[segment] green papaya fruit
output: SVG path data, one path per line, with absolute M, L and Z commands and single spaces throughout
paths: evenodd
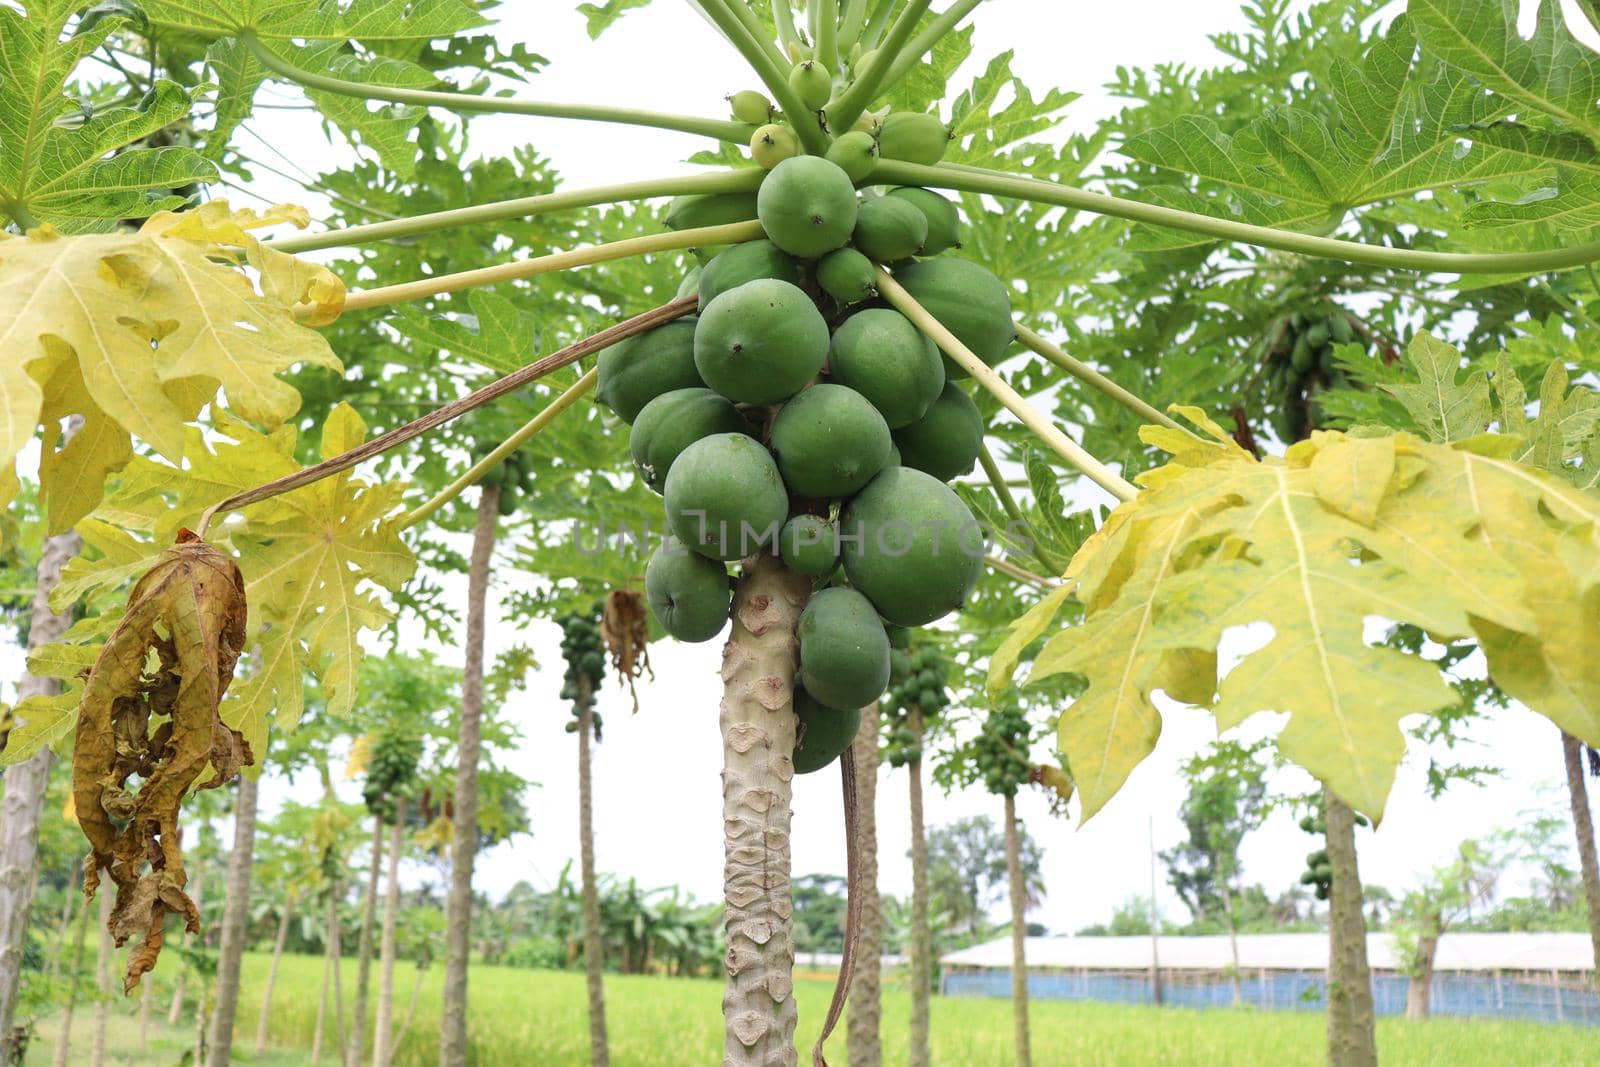
M 861 708 L 880 697 L 888 683 L 890 646 L 883 625 L 869 600 L 854 589 L 832 586 L 813 595 L 802 611 L 797 630 L 800 649 L 797 683 L 821 704 L 842 709 Z
M 908 677 L 910 655 L 903 649 L 891 646 L 890 658 L 891 670 L 891 682 L 897 685 L 903 682 Z
M 874 265 L 865 255 L 853 248 L 845 247 L 829 253 L 818 261 L 816 272 L 818 285 L 843 306 L 847 306 L 873 298 L 878 295 Z
M 803 271 L 799 262 L 768 240 L 756 240 L 732 246 L 718 255 L 702 269 L 698 288 L 699 306 L 702 311 L 718 296 L 747 282 L 759 279 L 776 279 L 798 286 L 803 280 Z
M 947 328 L 985 364 L 992 367 L 1002 359 L 1015 337 L 1008 292 L 1004 283 L 981 265 L 965 259 L 941 257 L 916 262 L 898 270 L 895 277 L 920 304 Z M 944 370 L 948 379 L 968 378 L 967 372 L 946 357 Z
M 770 444 L 786 486 L 793 495 L 810 499 L 845 498 L 864 487 L 885 465 L 891 445 L 890 430 L 879 411 L 859 392 L 839 384 L 818 384 L 804 390 L 784 404 L 772 424 Z
M 923 626 L 962 607 L 979 575 L 984 555 L 983 533 L 966 505 L 951 488 L 932 476 L 905 466 L 884 469 L 843 508 L 840 529 L 841 554 L 847 576 L 853 587 L 867 597 L 888 622 L 903 626 Z
M 770 170 L 782 161 L 798 155 L 801 149 L 798 137 L 787 127 L 774 124 L 761 126 L 752 136 L 750 147 L 752 159 L 761 167 Z
M 760 442 L 743 433 L 726 433 L 707 436 L 686 447 L 671 465 L 664 486 L 666 520 L 673 533 L 698 553 L 712 559 L 731 560 L 744 558 L 774 540 L 788 514 L 788 496 L 771 455 Z
M 773 106 L 766 96 L 759 92 L 751 90 L 745 90 L 733 94 L 728 98 L 733 116 L 735 120 L 753 125 L 762 125 L 770 121 L 773 111 Z
M 900 650 L 908 650 L 910 647 L 912 632 L 910 628 L 896 625 L 888 625 L 886 631 L 892 648 Z M 908 665 L 910 661 L 908 656 Z
M 676 538 L 668 538 L 657 549 L 646 566 L 645 577 L 646 600 L 662 629 L 677 640 L 693 643 L 708 641 L 721 632 L 729 617 L 731 593 L 725 565 L 693 552 Z
M 695 366 L 694 346 L 697 329 L 696 320 L 691 317 L 676 320 L 624 340 L 603 350 L 598 357 L 595 399 L 615 412 L 624 422 L 631 423 L 648 402 L 669 391 L 704 385 Z
M 688 195 L 673 198 L 663 216 L 663 222 L 670 229 L 677 231 L 749 221 L 758 219 L 758 195 L 747 192 Z
M 942 159 L 948 147 L 952 134 L 950 129 L 937 115 L 921 114 L 910 112 L 892 112 L 882 120 L 878 135 L 880 154 L 885 158 L 932 166 Z
M 1330 330 L 1332 338 L 1336 343 L 1344 344 L 1351 343 L 1355 340 L 1356 334 L 1348 317 L 1342 313 L 1336 313 L 1330 320 Z
M 1317 322 L 1308 327 L 1305 334 L 1308 344 L 1314 349 L 1320 348 L 1327 344 L 1331 335 L 1330 326 L 1325 322 Z
M 503 517 L 510 517 L 517 512 L 519 504 L 518 496 L 514 489 L 502 489 L 499 497 L 497 506 L 499 515 Z
M 831 72 L 820 63 L 814 60 L 806 60 L 795 65 L 790 72 L 788 80 L 791 89 L 808 109 L 815 111 L 824 108 L 832 94 L 833 81 Z
M 1290 355 L 1290 365 L 1295 373 L 1303 375 L 1309 371 L 1316 361 L 1315 347 L 1311 343 L 1309 331 L 1302 333 L 1297 337 Z
M 827 767 L 851 745 L 860 729 L 860 709 L 835 709 L 824 706 L 798 687 L 794 690 L 794 708 L 798 719 L 796 747 L 793 754 L 793 766 L 796 774 L 810 774 Z
M 946 368 L 935 345 L 897 310 L 873 308 L 856 312 L 839 325 L 833 336 L 829 364 L 831 381 L 855 389 L 876 406 L 891 429 L 903 427 L 921 418 L 940 395 L 945 384 Z
M 854 184 L 843 169 L 821 157 L 802 155 L 781 162 L 768 173 L 757 194 L 757 214 L 769 238 L 786 252 L 803 258 L 814 259 L 845 245 L 849 241 L 857 219 L 858 207 Z
M 891 445 L 889 458 L 885 465 L 885 469 L 892 467 L 903 466 L 902 458 L 897 446 Z
M 702 265 L 696 265 L 688 271 L 675 294 L 675 299 L 680 299 L 686 296 L 697 292 L 703 269 Z
M 869 67 L 876 58 L 878 54 L 877 48 L 863 50 L 852 65 L 853 72 L 859 76 L 860 73 Z
M 877 142 L 869 132 L 854 130 L 841 135 L 828 149 L 825 158 L 838 166 L 849 176 L 853 183 L 859 183 L 867 179 L 878 164 L 879 158 Z
M 768 404 L 782 402 L 803 388 L 819 371 L 827 358 L 830 341 L 827 324 L 809 296 L 795 285 L 776 279 L 756 279 L 720 294 L 706 306 L 694 335 L 694 363 L 705 384 L 729 399 L 739 403 Z
M 903 465 L 923 471 L 946 483 L 971 470 L 981 450 L 985 427 L 976 404 L 959 386 L 951 381 L 944 389 L 922 418 L 894 431 L 894 441 L 900 452 Z
M 928 236 L 925 240 L 921 254 L 928 257 L 936 256 L 952 248 L 960 248 L 960 221 L 959 212 L 954 202 L 938 193 L 918 187 L 898 187 L 889 191 L 887 196 L 908 202 L 921 211 L 928 223 Z
M 809 514 L 801 514 L 790 518 L 780 532 L 779 549 L 781 558 L 788 567 L 798 573 L 816 578 L 825 577 L 833 572 L 838 562 L 838 542 L 833 524 L 824 518 Z
M 709 389 L 701 387 L 676 390 L 661 395 L 645 406 L 633 423 L 629 436 L 629 450 L 635 468 L 651 489 L 661 492 L 673 461 L 690 445 L 705 437 L 721 433 L 749 433 L 749 426 L 744 417 L 730 401 Z
M 921 252 L 928 235 L 927 218 L 917 207 L 901 199 L 882 197 L 868 200 L 860 205 L 852 242 L 855 247 L 873 260 L 891 263 L 906 259 Z

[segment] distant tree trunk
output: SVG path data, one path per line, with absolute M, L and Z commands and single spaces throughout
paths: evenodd
M 608 1067 L 609 1061 L 603 987 L 603 952 L 599 902 L 596 880 L 592 812 L 591 741 L 593 725 L 592 681 L 586 673 L 578 671 L 578 688 L 580 712 L 577 731 L 578 745 L 578 764 L 580 855 L 583 939 L 592 1067 Z
M 5 769 L 0 807 L 0 1038 L 10 1052 L 22 962 L 26 944 L 38 856 L 39 822 L 54 755 L 46 747 L 28 759 Z M 29 651 L 60 638 L 70 623 L 70 613 L 56 615 L 49 609 L 48 597 L 60 580 L 62 567 L 81 549 L 81 540 L 74 531 L 46 538 L 38 562 L 28 638 Z M 24 672 L 17 686 L 18 702 L 35 695 L 51 695 L 59 691 L 59 681 Z
M 53 1060 L 53 1067 L 67 1067 L 71 1042 L 72 1023 L 78 994 L 81 975 L 84 964 L 85 946 L 90 909 L 85 906 L 80 910 L 76 932 L 74 953 L 69 980 L 68 995 L 62 1010 Z
M 467 625 L 458 744 L 458 763 L 454 793 L 450 888 L 448 896 L 443 1001 L 440 1029 L 440 1067 L 465 1067 L 467 1058 L 466 1013 L 471 910 L 471 883 L 477 840 L 477 775 L 480 745 L 487 590 L 498 515 L 499 487 L 485 485 L 481 491 L 469 565 Z
M 341 946 L 339 903 L 342 888 L 335 884 L 328 887 L 324 965 L 324 972 L 312 1042 L 311 1059 L 313 1064 L 320 1063 L 330 991 L 334 1000 L 335 1037 L 339 1050 L 344 1048 L 342 985 L 340 978 Z
M 1433 978 L 1440 931 L 1437 914 L 1427 916 L 1427 925 L 1417 942 L 1414 969 L 1410 975 L 1407 991 L 1406 1018 L 1414 1020 L 1426 1019 L 1430 1016 L 1431 998 L 1431 983 Z
M 1009 794 L 1004 796 L 1005 842 L 1011 917 L 1012 964 L 1011 975 L 1016 1067 L 1031 1067 L 1031 1047 L 1029 1031 L 1026 947 L 1026 889 L 1023 874 L 1014 795 Z
M 59 978 L 62 962 L 65 958 L 69 939 L 73 929 L 73 922 L 76 917 L 78 905 L 84 897 L 70 886 L 65 894 L 61 917 L 57 926 L 53 949 L 47 970 L 47 979 L 52 984 Z M 1 1058 L 0 1062 L 8 1062 Z
M 1355 841 L 1353 811 L 1325 787 L 1324 792 L 1327 849 L 1332 875 L 1329 910 L 1330 957 L 1328 983 L 1327 1061 L 1330 1067 L 1376 1067 L 1374 1016 L 1370 971 L 1366 951 L 1366 928 Z
M 879 731 L 879 706 L 875 703 L 863 710 L 861 727 L 853 744 L 856 782 L 860 907 L 860 925 L 854 974 L 848 1005 L 847 1059 L 851 1067 L 879 1067 L 881 1060 L 881 995 L 882 909 L 878 886 L 878 869 L 875 797 L 880 762 Z
M 167 1015 L 167 1025 L 176 1026 L 179 1021 L 184 1000 L 186 980 L 188 972 L 188 965 L 182 965 L 175 976 L 172 997 Z M 193 880 L 191 897 L 197 909 L 201 908 L 206 872 L 202 865 L 197 869 Z M 193 936 L 186 929 L 180 943 L 183 948 L 189 948 Z
M 108 1015 L 113 994 L 111 971 L 113 948 L 109 926 L 112 910 L 113 894 L 109 892 L 98 893 L 98 943 L 96 963 L 96 996 L 91 1040 L 90 1067 L 103 1067 L 105 1060 Z
M 274 940 L 273 951 L 264 985 L 255 1038 L 254 1051 L 258 1058 L 264 1051 L 267 1043 L 271 1004 L 277 975 L 293 916 L 295 902 L 293 896 L 289 894 L 280 913 L 278 927 Z
M 378 1001 L 374 1034 L 373 1067 L 388 1067 L 393 1053 L 391 1025 L 393 1010 L 393 984 L 396 953 L 396 929 L 400 898 L 398 872 L 404 841 L 404 827 L 406 812 L 406 798 L 402 796 L 395 798 L 394 823 L 390 830 L 384 905 L 381 928 Z
M 1231 962 L 1230 978 L 1232 993 L 1232 1004 L 1237 1007 L 1242 1003 L 1242 991 L 1240 955 L 1231 887 L 1227 884 L 1227 880 L 1223 879 L 1220 885 L 1225 921 L 1230 944 Z
M 723 1067 L 786 1067 L 795 1063 L 794 1032 L 798 1015 L 792 985 L 794 952 L 791 881 L 792 756 L 798 722 L 793 710 L 798 618 L 811 589 L 810 579 L 790 573 L 776 558 L 764 554 L 748 561 L 735 589 L 730 637 L 724 650 L 721 676 L 725 686 L 718 715 L 723 742 L 724 883 L 727 981 L 723 1001 L 725 1032 Z
M 234 837 L 230 852 L 226 885 L 208 1056 L 207 1067 L 226 1067 L 230 1063 L 240 984 L 240 969 L 246 940 L 258 788 L 257 779 L 248 773 L 240 776 L 236 799 Z
M 1568 791 L 1577 843 L 1589 928 L 1596 965 L 1593 978 L 1596 989 L 1600 992 L 1600 862 L 1597 857 L 1595 832 L 1584 775 L 1583 746 L 1576 738 L 1563 732 L 1563 747 Z
M 148 1051 L 148 1032 L 153 999 L 151 989 L 152 983 L 147 980 L 141 982 L 141 994 L 138 1017 L 138 1051 L 141 1056 Z
M 926 842 L 924 826 L 920 751 L 924 734 L 923 712 L 913 705 L 908 715 L 908 726 L 920 756 L 908 762 L 911 836 L 912 890 L 910 964 L 911 1000 L 909 1067 L 930 1067 L 931 932 L 929 925 L 929 897 Z
M 405 1014 L 392 1043 L 392 1052 L 397 1052 L 401 1048 L 413 1022 L 425 971 L 423 967 L 419 966 L 416 971 L 415 978 Z
M 369 875 L 363 893 L 357 948 L 357 974 L 353 1002 L 352 1019 L 347 1033 L 344 1060 L 346 1067 L 362 1067 L 370 975 L 373 950 L 373 928 L 375 923 L 377 892 L 384 851 L 384 825 L 381 818 L 374 814 Z

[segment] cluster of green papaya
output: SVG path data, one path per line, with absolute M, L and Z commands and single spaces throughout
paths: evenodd
M 1022 708 L 1013 702 L 990 711 L 974 744 L 973 754 L 978 772 L 988 792 L 998 795 L 1015 795 L 1018 789 L 1029 780 L 1031 768 L 1027 755 L 1031 742 L 1031 727 Z
M 563 631 L 561 650 L 566 666 L 560 697 L 570 704 L 572 719 L 565 726 L 566 732 L 577 733 L 581 715 L 586 709 L 590 712 L 596 739 L 600 736 L 602 720 L 595 708 L 595 695 L 602 683 L 606 666 L 606 653 L 597 616 L 571 612 L 557 620 Z M 582 703 L 585 693 L 579 677 L 587 681 L 587 708 Z
M 1308 854 L 1306 858 L 1307 870 L 1301 874 L 1300 883 L 1313 887 L 1316 898 L 1320 901 L 1328 901 L 1331 892 L 1332 874 L 1331 862 L 1326 849 L 1319 849 Z M 1320 837 L 1326 837 L 1326 820 L 1320 809 L 1317 813 L 1305 816 L 1300 821 L 1299 826 L 1305 832 Z M 1365 826 L 1369 823 L 1364 816 L 1357 814 L 1353 817 L 1357 826 Z
M 797 154 L 774 165 L 749 205 L 767 237 L 720 250 L 683 289 L 698 295 L 700 313 L 637 336 L 599 354 L 597 398 L 630 425 L 629 449 L 641 479 L 664 496 L 670 538 L 647 564 L 646 596 L 661 627 L 682 641 L 707 641 L 721 632 L 731 603 L 727 564 L 775 548 L 789 568 L 813 578 L 818 588 L 801 618 L 798 710 L 803 730 L 796 770 L 825 766 L 848 744 L 857 710 L 879 698 L 889 681 L 890 645 L 885 625 L 922 626 L 962 607 L 983 565 L 983 531 L 947 482 L 973 469 L 985 432 L 979 410 L 958 380 L 965 377 L 908 318 L 879 301 L 874 278 L 880 264 L 984 362 L 996 364 L 1015 338 L 1007 290 L 997 277 L 973 262 L 939 255 L 959 244 L 957 206 L 935 192 L 907 187 L 859 194 L 852 174 L 826 157 Z M 738 215 L 723 196 L 676 202 L 668 225 L 702 225 Z
M 520 452 L 512 452 L 507 458 L 486 472 L 477 484 L 486 487 L 493 486 L 499 488 L 498 510 L 501 517 L 508 517 L 517 513 L 522 496 L 532 490 L 533 476 L 531 461 Z
M 388 822 L 393 822 L 396 812 L 396 798 L 406 792 L 413 784 L 422 755 L 421 737 L 396 730 L 387 730 L 376 735 L 370 742 L 363 786 L 363 801 L 369 812 Z
M 1319 421 L 1316 406 L 1318 395 L 1327 389 L 1348 387 L 1348 378 L 1332 358 L 1334 345 L 1356 342 L 1362 336 L 1352 315 L 1334 304 L 1313 313 L 1297 311 L 1281 316 L 1258 345 L 1258 353 L 1266 369 L 1265 388 L 1274 410 L 1271 418 L 1273 429 L 1284 444 L 1301 440 Z
M 890 765 L 897 768 L 922 758 L 922 746 L 916 732 L 910 728 L 907 718 L 912 708 L 919 709 L 926 723 L 950 704 L 947 684 L 949 665 L 934 646 L 922 644 L 914 649 L 898 648 L 892 652 L 891 685 L 884 707 L 886 730 L 885 757 Z M 904 643 L 909 645 L 909 631 L 900 631 Z

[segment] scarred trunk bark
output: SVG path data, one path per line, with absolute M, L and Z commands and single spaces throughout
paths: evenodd
M 793 688 L 797 657 L 796 629 L 800 612 L 810 592 L 810 580 L 787 571 L 776 559 L 763 555 L 749 562 L 734 594 L 732 632 L 725 648 L 722 675 L 725 687 L 720 712 L 724 754 L 725 914 L 727 983 L 723 1003 L 726 1027 L 724 1067 L 792 1067 L 797 1061 L 793 1038 L 797 1015 L 792 986 L 793 960 L 790 836 L 792 763 L 797 721 L 793 711 Z
M 1567 785 L 1577 845 L 1589 927 L 1595 961 L 1594 982 L 1596 989 L 1600 991 L 1600 862 L 1597 858 L 1596 838 L 1584 774 L 1583 745 L 1575 738 L 1563 732 L 1563 746 Z
M 379 816 L 374 816 L 369 874 L 363 893 L 357 950 L 357 978 L 353 1001 L 352 1020 L 347 1034 L 345 1060 L 346 1067 L 362 1067 L 365 1043 L 366 1018 L 373 946 L 373 931 L 376 915 L 377 886 L 379 881 L 384 849 L 384 824 Z
M 875 794 L 880 761 L 878 704 L 873 704 L 862 711 L 862 725 L 853 744 L 856 781 L 860 904 L 860 925 L 853 979 L 848 1006 L 847 1054 L 850 1067 L 879 1067 L 881 1060 L 881 992 L 882 911 L 878 885 L 877 841 L 875 813 Z
M 105 1060 L 108 1015 L 113 991 L 111 972 L 113 948 L 109 927 L 112 909 L 113 893 L 99 893 L 98 946 L 96 962 L 96 979 L 97 997 L 94 1010 L 90 1058 L 90 1067 L 103 1067 Z
M 929 926 L 929 894 L 921 776 L 922 764 L 920 758 L 908 762 L 911 836 L 912 890 L 910 963 L 911 1001 L 909 1067 L 930 1067 L 931 932 Z M 923 716 L 920 708 L 913 706 L 908 714 L 908 728 L 915 738 L 914 743 L 920 751 L 924 734 Z
M 240 983 L 240 969 L 245 942 L 256 826 L 257 779 L 247 773 L 240 776 L 235 805 L 234 840 L 230 851 L 218 956 L 218 966 L 206 1063 L 211 1067 L 226 1067 L 230 1062 Z
M 578 742 L 578 762 L 580 859 L 583 941 L 592 1067 L 609 1067 L 603 986 L 603 952 L 598 893 L 596 881 L 592 811 L 591 751 L 593 712 L 590 703 L 593 691 L 590 677 L 580 672 L 578 676 L 580 712 L 577 734 Z
M 440 1029 L 440 1067 L 465 1067 L 467 1056 L 467 970 L 470 947 L 471 893 L 472 872 L 477 843 L 477 775 L 480 745 L 487 590 L 498 515 L 499 488 L 486 485 L 481 491 L 469 564 L 467 626 L 458 745 L 458 764 L 454 791 L 450 888 L 448 893 L 443 1004 Z
M 1376 1067 L 1373 1000 L 1366 946 L 1366 928 L 1355 841 L 1353 812 L 1328 789 L 1324 790 L 1327 850 L 1332 873 L 1329 914 L 1330 950 L 1328 984 L 1327 1061 L 1330 1067 Z
M 373 1044 L 373 1067 L 388 1067 L 393 1055 L 392 1030 L 394 969 L 396 960 L 396 934 L 399 900 L 398 869 L 403 849 L 406 799 L 402 796 L 395 798 L 395 816 L 389 837 L 384 905 L 382 914 L 379 959 L 379 986 Z
M 254 1048 L 255 1054 L 259 1057 L 266 1048 L 271 1004 L 275 983 L 293 916 L 294 900 L 290 897 L 281 911 L 268 972 L 266 976 L 258 1018 Z
M 1031 1046 L 1029 1030 L 1026 948 L 1026 887 L 1024 882 L 1014 795 L 1006 795 L 1004 799 L 1005 843 L 1011 918 L 1012 963 L 1011 975 L 1016 1067 L 1031 1067 Z
M 9 1047 L 12 1037 L 23 952 L 25 948 L 37 865 L 39 822 L 53 756 L 48 748 L 5 770 L 0 815 L 0 1039 Z M 74 531 L 48 538 L 44 543 L 37 569 L 28 640 L 29 650 L 59 639 L 70 623 L 69 614 L 56 615 L 49 609 L 48 597 L 60 580 L 62 567 L 80 550 L 81 541 Z M 59 688 L 57 681 L 24 672 L 16 690 L 19 702 L 29 696 L 54 694 Z
M 1426 1019 L 1430 1015 L 1431 999 L 1431 987 L 1439 938 L 1436 925 L 1418 938 L 1414 973 L 1410 975 L 1407 991 L 1406 1018 L 1414 1020 Z

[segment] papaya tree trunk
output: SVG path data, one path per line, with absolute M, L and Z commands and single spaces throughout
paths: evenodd
M 67 1067 L 71 1042 L 72 1024 L 79 992 L 81 975 L 84 964 L 86 938 L 90 909 L 86 906 L 80 910 L 75 937 L 75 944 L 70 972 L 67 997 L 62 1009 L 52 1063 L 54 1067 Z
M 1419 1020 L 1429 1018 L 1431 1006 L 1431 987 L 1440 933 L 1436 915 L 1429 916 L 1427 928 L 1418 939 L 1413 969 L 1408 982 L 1406 1006 L 1406 1019 Z
M 1240 957 L 1237 930 L 1235 919 L 1231 887 L 1227 884 L 1227 880 L 1223 879 L 1220 886 L 1224 915 L 1230 946 L 1231 965 L 1230 980 L 1233 1006 L 1237 1007 L 1243 1002 Z
M 405 1014 L 392 1043 L 392 1049 L 391 1056 L 401 1048 L 413 1022 L 422 986 L 425 969 L 420 965 L 416 970 L 413 986 L 408 1002 Z
M 879 706 L 875 703 L 863 710 L 861 727 L 853 743 L 857 808 L 859 908 L 859 930 L 853 981 L 849 997 L 847 1023 L 847 1056 L 850 1067 L 878 1067 L 881 1063 L 881 992 L 882 908 L 878 885 L 878 874 L 875 796 L 880 760 L 879 737 Z
M 596 881 L 592 811 L 591 744 L 593 726 L 592 681 L 581 669 L 577 677 L 580 712 L 577 731 L 578 755 L 579 822 L 583 941 L 592 1067 L 608 1067 L 609 1061 L 603 987 L 603 952 L 599 902 Z
M 1329 915 L 1330 956 L 1328 982 L 1327 1060 L 1329 1067 L 1376 1067 L 1373 997 L 1366 947 L 1366 927 L 1355 840 L 1353 810 L 1324 788 L 1326 847 L 1332 872 Z
M 141 984 L 141 995 L 138 1016 L 138 1052 L 141 1056 L 146 1053 L 148 1048 L 148 1034 L 150 1018 L 153 1001 L 151 990 L 152 983 L 144 980 Z
M 108 1016 L 113 994 L 111 971 L 113 948 L 109 925 L 112 910 L 113 894 L 108 892 L 98 893 L 99 904 L 97 929 L 98 939 L 96 963 L 96 998 L 94 1008 L 89 1067 L 104 1067 L 105 1059 Z
M 929 897 L 921 774 L 922 763 L 919 757 L 908 762 L 911 836 L 912 890 L 910 962 L 911 1002 L 909 1067 L 929 1067 L 930 1060 L 931 934 L 929 923 Z M 920 753 L 924 732 L 923 714 L 920 708 L 912 706 L 907 717 L 915 748 Z
M 240 971 L 247 930 L 258 787 L 257 778 L 247 773 L 240 776 L 236 797 L 234 837 L 230 851 L 222 921 L 207 1063 L 209 1067 L 226 1067 L 230 1063 L 240 984 Z
M 1597 857 L 1596 837 L 1584 775 L 1582 744 L 1573 736 L 1563 733 L 1563 747 L 1567 784 L 1585 897 L 1588 923 L 1596 966 L 1593 976 L 1595 988 L 1600 991 L 1600 861 Z
M 24 951 L 26 947 L 37 865 L 40 818 L 54 756 L 47 747 L 29 758 L 5 769 L 0 807 L 0 1029 L 9 1055 Z M 59 582 L 62 568 L 82 548 L 79 536 L 71 531 L 45 539 L 38 561 L 27 644 L 30 650 L 59 639 L 70 623 L 70 614 L 57 615 L 49 609 L 49 596 Z M 24 671 L 17 688 L 18 702 L 32 696 L 58 693 L 59 682 Z
M 1005 843 L 1011 922 L 1011 938 L 1012 956 L 1011 975 L 1015 1054 L 1015 1067 L 1031 1067 L 1031 1046 L 1029 1028 L 1026 947 L 1026 887 L 1024 882 L 1014 794 L 1004 796 Z
M 347 1033 L 344 1061 L 347 1067 L 361 1067 L 363 1062 L 368 996 L 373 948 L 373 929 L 375 924 L 377 892 L 384 851 L 384 825 L 381 818 L 374 814 L 369 873 L 363 892 L 362 908 L 358 930 L 356 987 L 354 992 L 351 1024 Z
M 344 1046 L 342 988 L 340 979 L 341 945 L 339 906 L 341 887 L 335 884 L 329 886 L 326 913 L 326 929 L 323 979 L 312 1043 L 311 1058 L 313 1064 L 320 1063 L 330 992 L 333 999 L 336 1046 L 342 1050 Z
M 797 1014 L 792 985 L 793 959 L 790 832 L 792 764 L 797 722 L 792 706 L 798 647 L 796 633 L 800 612 L 810 592 L 811 580 L 788 571 L 777 559 L 764 554 L 748 561 L 734 594 L 731 635 L 723 653 L 722 679 L 725 687 L 720 710 L 724 763 L 725 894 L 726 970 L 728 977 L 723 1003 L 726 1031 L 723 1067 L 792 1067 L 796 1062 L 794 1036 Z
M 257 1058 L 263 1053 L 267 1043 L 271 1004 L 277 975 L 292 921 L 295 901 L 291 895 L 286 898 L 284 906 L 280 913 L 278 927 L 275 935 L 272 955 L 264 984 L 255 1037 L 254 1051 Z
M 167 1025 L 176 1026 L 179 1021 L 184 1001 L 188 967 L 185 965 L 180 967 L 174 979 L 173 993 L 167 1014 Z M 204 866 L 199 866 L 191 883 L 192 889 L 191 897 L 197 909 L 201 908 L 206 872 Z M 186 929 L 180 943 L 183 948 L 189 948 L 193 936 Z
M 404 841 L 404 826 L 406 814 L 406 797 L 395 798 L 394 822 L 390 830 L 379 958 L 379 985 L 372 1057 L 373 1067 L 388 1067 L 393 1053 L 392 1036 L 393 988 L 396 953 L 396 931 L 400 897 L 398 872 Z
M 472 872 L 477 844 L 477 775 L 480 745 L 487 590 L 498 515 L 499 487 L 485 485 L 481 491 L 469 564 L 466 642 L 458 742 L 458 762 L 453 800 L 451 878 L 448 897 L 443 1002 L 440 1028 L 440 1067 L 465 1067 L 467 1056 L 466 1020 Z

